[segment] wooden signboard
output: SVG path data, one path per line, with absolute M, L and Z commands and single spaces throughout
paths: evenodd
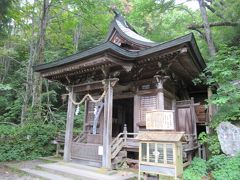
M 174 115 L 174 111 L 172 110 L 155 110 L 157 111 L 152 111 L 146 112 L 146 129 L 153 130 L 174 130 L 175 128 Z

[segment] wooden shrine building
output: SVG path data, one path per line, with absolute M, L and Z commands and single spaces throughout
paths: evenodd
M 192 81 L 201 73 L 206 66 L 200 53 L 193 34 L 188 34 L 167 42 L 161 43 L 154 42 L 139 35 L 136 31 L 124 18 L 121 14 L 115 12 L 115 17 L 111 24 L 108 35 L 103 43 L 93 48 L 67 57 L 53 62 L 38 65 L 34 67 L 35 71 L 40 73 L 42 77 L 52 81 L 57 81 L 66 86 L 69 92 L 67 118 L 64 153 L 64 160 L 69 161 L 75 159 L 88 164 L 110 168 L 118 164 L 123 157 L 128 160 L 131 158 L 137 160 L 138 156 L 137 153 L 138 146 L 134 139 L 139 130 L 144 130 L 146 127 L 146 112 L 153 110 L 174 110 L 174 131 L 184 131 L 188 141 L 185 150 L 187 161 L 197 149 L 196 136 L 199 132 L 204 131 L 207 117 L 205 109 L 203 105 L 204 101 L 207 97 L 207 87 L 203 86 L 195 86 Z M 85 107 L 84 132 L 78 136 L 73 136 L 73 124 L 74 114 L 76 106 L 81 100 Z

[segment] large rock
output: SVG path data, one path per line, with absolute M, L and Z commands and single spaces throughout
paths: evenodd
M 233 156 L 239 153 L 240 153 L 240 128 L 228 122 L 221 122 L 217 128 L 218 139 L 219 139 L 222 151 L 226 154 L 229 155 Z

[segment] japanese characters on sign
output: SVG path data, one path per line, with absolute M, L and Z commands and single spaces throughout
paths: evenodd
M 153 130 L 173 130 L 175 129 L 174 116 L 174 112 L 170 110 L 165 110 L 161 111 L 151 111 L 146 113 L 146 129 Z

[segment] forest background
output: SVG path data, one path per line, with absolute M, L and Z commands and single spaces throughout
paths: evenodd
M 67 106 L 66 101 L 61 95 L 66 93 L 66 89 L 60 84 L 43 79 L 33 72 L 32 66 L 36 64 L 47 63 L 90 48 L 100 44 L 106 36 L 110 23 L 114 16 L 111 8 L 116 6 L 134 28 L 143 36 L 160 43 L 171 40 L 188 33 L 193 32 L 197 40 L 198 45 L 207 65 L 205 72 L 193 82 L 207 84 L 214 87 L 218 84 L 218 88 L 210 100 L 206 100 L 206 105 L 210 103 L 217 104 L 219 111 L 215 115 L 210 125 L 212 131 L 211 135 L 201 134 L 199 138 L 201 142 L 207 144 L 214 160 L 209 162 L 197 159 L 192 165 L 196 167 L 186 171 L 186 178 L 200 173 L 200 177 L 209 175 L 218 177 L 218 173 L 223 177 L 223 173 L 216 164 L 221 163 L 230 163 L 229 167 L 235 166 L 240 173 L 240 163 L 222 154 L 215 130 L 218 124 L 223 121 L 239 122 L 240 110 L 240 92 L 239 88 L 240 70 L 240 0 L 186 0 L 186 2 L 195 2 L 196 8 L 189 8 L 184 1 L 166 0 L 39 0 L 0 0 L 0 133 L 0 161 L 32 159 L 42 156 L 50 155 L 55 147 L 50 143 L 57 133 L 65 129 Z M 75 132 L 81 132 L 83 120 L 81 112 L 74 122 Z M 236 177 L 240 176 L 237 172 Z

